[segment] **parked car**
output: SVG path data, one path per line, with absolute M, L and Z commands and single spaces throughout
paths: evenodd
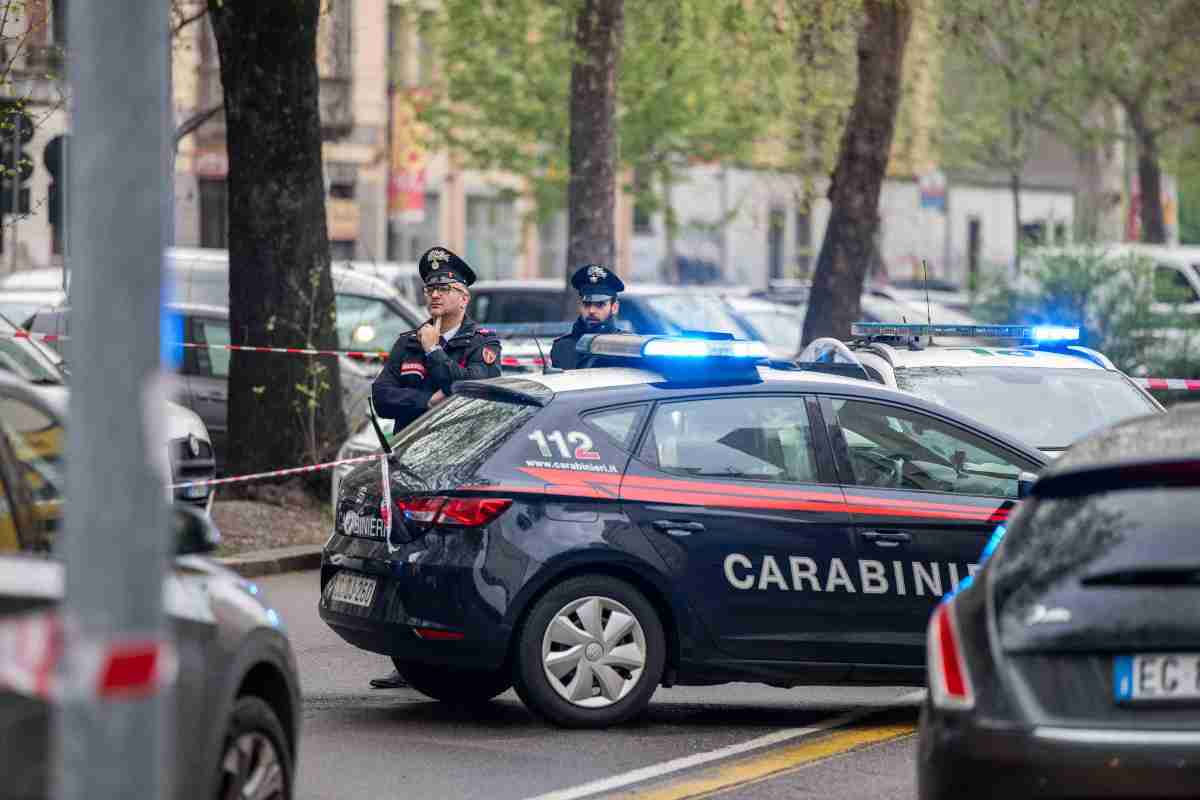
M 1129 420 L 1081 441 L 1043 471 L 1017 512 L 996 530 L 972 584 L 934 610 L 928 629 L 928 694 L 921 712 L 918 754 L 918 796 L 922 799 L 1040 797 L 1200 797 L 1200 713 L 1200 487 L 1195 480 L 1200 457 L 1200 408 L 1187 404 L 1164 414 Z
M 40 342 L 13 336 L 19 330 L 8 320 L 0 315 L 0 376 L 9 376 L 31 386 L 31 391 L 41 394 L 43 402 L 56 409 L 60 417 L 66 417 L 68 401 L 67 383 L 68 375 L 60 356 L 53 350 Z M 208 480 L 215 476 L 215 467 L 213 443 L 208 430 L 200 417 L 190 409 L 169 400 L 165 402 L 166 446 L 156 451 L 160 454 L 163 473 L 173 483 Z M 195 506 L 206 512 L 210 511 L 214 493 L 211 486 L 203 486 L 176 490 L 173 495 L 176 501 Z
M 730 333 L 741 340 L 754 337 L 731 313 L 721 294 L 732 287 L 679 287 L 651 284 L 629 285 L 620 296 L 620 316 L 633 332 L 643 334 L 677 334 L 688 329 Z M 568 293 L 563 281 L 555 279 L 534 279 L 530 280 L 480 281 L 473 285 L 471 315 L 484 325 L 557 322 L 575 317 L 568 309 L 574 300 L 574 291 Z
M 220 536 L 208 518 L 197 510 L 177 505 L 173 529 L 162 533 L 174 538 L 176 557 L 164 580 L 164 600 L 179 663 L 170 711 L 175 740 L 172 789 L 174 798 L 257 797 L 291 798 L 301 710 L 297 664 L 276 612 L 268 606 L 257 587 L 200 556 L 215 549 Z M 19 615 L 52 613 L 62 598 L 62 564 L 50 558 L 62 515 L 61 452 L 63 416 L 37 387 L 11 377 L 0 375 L 0 491 L 7 501 L 0 507 L 0 627 Z M 43 696 L 31 696 L 0 688 L 0 768 L 6 797 L 48 798 L 51 780 L 51 703 Z
M 336 266 L 333 271 L 339 350 L 388 351 L 401 333 L 417 327 L 426 317 L 381 280 Z M 183 351 L 176 399 L 200 415 L 212 435 L 218 472 L 223 470 L 227 438 L 227 388 L 232 352 L 221 349 L 188 348 Z M 378 373 L 382 359 L 339 357 L 342 407 L 352 430 L 366 418 L 366 403 L 372 381 Z M 223 302 L 216 305 L 193 302 L 175 302 L 168 306 L 182 316 L 184 341 L 219 345 L 230 343 L 228 311 Z M 207 260 L 189 265 L 180 262 L 179 276 L 200 274 L 199 280 L 175 285 L 177 290 L 192 287 L 186 294 L 215 297 L 219 262 L 206 256 Z M 29 321 L 28 328 L 35 333 L 69 336 L 69 307 L 41 310 Z M 46 343 L 61 353 L 64 345 L 54 342 Z
M 0 289 L 0 313 L 9 319 L 23 325 L 33 316 L 40 311 L 58 306 L 64 303 L 67 295 L 60 290 L 12 291 Z
M 765 342 L 773 359 L 793 360 L 800 350 L 802 330 L 807 305 L 787 305 L 750 297 L 726 296 L 725 300 L 735 316 L 750 333 L 752 337 Z
M 424 303 L 423 289 L 424 283 L 420 276 L 417 262 L 385 262 L 346 260 L 333 261 L 334 266 L 340 267 L 368 274 L 383 280 L 395 289 L 409 302 L 419 306 Z

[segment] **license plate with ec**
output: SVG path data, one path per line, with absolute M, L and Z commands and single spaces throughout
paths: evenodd
M 1117 656 L 1114 660 L 1114 688 L 1116 701 L 1120 703 L 1133 703 L 1151 701 L 1200 701 L 1200 653 L 1164 653 L 1160 654 L 1138 654 Z

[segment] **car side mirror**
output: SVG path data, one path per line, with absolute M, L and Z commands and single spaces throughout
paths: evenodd
M 172 507 L 175 548 L 175 555 L 195 555 L 213 553 L 217 548 L 221 539 L 219 531 L 209 516 L 201 511 L 189 505 L 177 504 Z
M 1019 499 L 1023 499 L 1031 494 L 1033 486 L 1037 480 L 1037 476 L 1033 473 L 1029 472 L 1021 472 L 1018 477 L 1018 489 L 1017 494 Z

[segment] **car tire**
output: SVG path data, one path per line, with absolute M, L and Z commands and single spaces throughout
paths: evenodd
M 474 705 L 488 702 L 511 688 L 511 679 L 507 670 L 488 671 L 464 669 L 405 662 L 393 658 L 394 666 L 411 687 L 427 697 L 447 703 L 459 705 Z
M 644 711 L 661 680 L 665 666 L 666 646 L 662 623 L 656 610 L 643 594 L 626 582 L 608 575 L 574 577 L 550 589 L 533 604 L 516 637 L 513 669 L 515 689 L 527 707 L 557 725 L 572 728 L 600 728 L 623 722 Z
M 292 798 L 293 781 L 292 756 L 282 724 L 270 705 L 257 696 L 242 696 L 236 702 L 223 745 L 219 771 L 219 798 L 242 797 L 245 786 L 260 786 L 253 796 L 277 800 L 288 800 Z

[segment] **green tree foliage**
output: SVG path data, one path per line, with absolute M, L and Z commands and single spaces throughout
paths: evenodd
M 1200 35 L 1200 14 L 1194 0 L 1150 0 L 1134 3 L 1117 0 L 1091 0 L 1076 5 L 1080 18 L 1079 46 L 1074 52 L 1078 80 L 1105 91 L 1123 108 L 1137 148 L 1137 168 L 1141 190 L 1142 240 L 1150 242 L 1165 242 L 1164 210 L 1161 201 L 1161 169 L 1165 146 L 1183 125 L 1195 123 L 1195 109 L 1200 103 L 1200 50 L 1194 45 Z
M 665 0 L 653 3 L 626 3 L 619 89 L 618 138 L 620 166 L 657 174 L 694 161 L 750 159 L 757 138 L 774 128 L 782 111 L 790 54 L 771 9 L 734 0 Z M 437 144 L 446 145 L 474 168 L 499 168 L 528 179 L 540 214 L 548 215 L 562 208 L 565 200 L 570 73 L 577 55 L 573 35 L 577 3 L 518 0 L 501 4 L 464 0 L 446 0 L 429 31 L 441 64 L 436 96 L 422 114 Z M 639 185 L 651 203 L 659 199 L 651 181 Z
M 1200 331 L 1176 308 L 1165 308 L 1156 299 L 1153 264 L 1146 259 L 1129 256 L 1112 256 L 1099 247 L 1080 252 L 1038 254 L 1018 284 L 1003 279 L 987 289 L 984 300 L 975 310 L 981 319 L 999 323 L 1042 324 L 1079 323 L 1083 329 L 1082 343 L 1107 355 L 1119 369 L 1129 373 L 1167 377 L 1193 377 L 1200 368 Z

